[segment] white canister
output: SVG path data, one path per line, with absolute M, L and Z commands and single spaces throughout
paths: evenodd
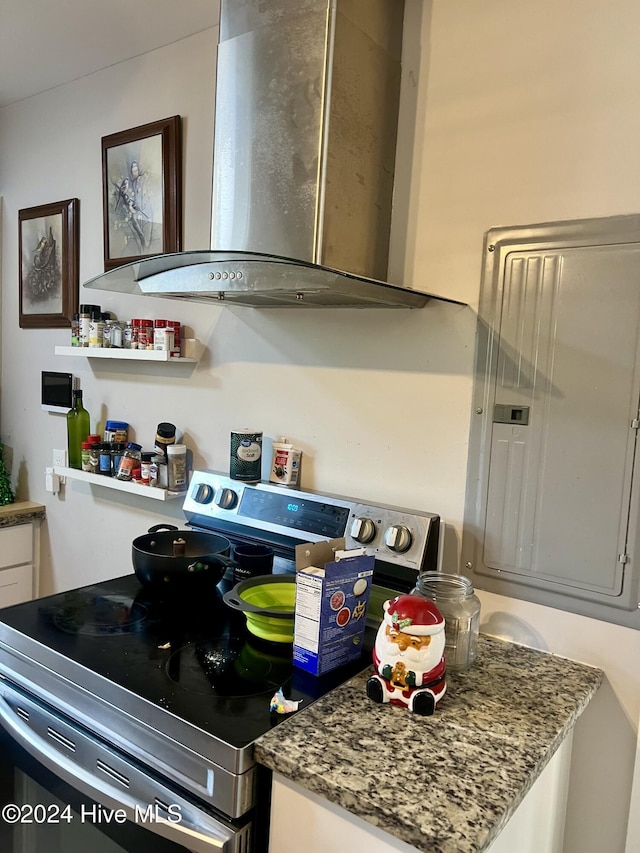
M 297 485 L 299 481 L 300 471 L 301 451 L 295 448 L 287 442 L 286 437 L 281 437 L 280 442 L 273 442 L 273 455 L 269 481 L 284 485 Z
M 154 330 L 154 350 L 171 352 L 174 348 L 174 331 L 172 328 L 164 327 L 156 327 Z
M 187 450 L 186 445 L 180 444 L 167 445 L 167 459 L 168 489 L 172 492 L 183 492 L 187 490 Z

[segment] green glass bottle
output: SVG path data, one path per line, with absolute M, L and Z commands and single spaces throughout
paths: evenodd
M 70 467 L 74 468 L 81 469 L 82 465 L 81 450 L 82 452 L 82 444 L 86 439 L 90 432 L 90 417 L 88 412 L 83 406 L 82 391 L 78 389 L 73 389 L 73 405 L 67 414 L 68 452 L 68 462 Z

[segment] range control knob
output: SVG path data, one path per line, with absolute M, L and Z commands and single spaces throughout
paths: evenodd
M 351 537 L 356 541 L 363 544 L 366 544 L 370 542 L 375 538 L 376 532 L 376 527 L 372 519 L 364 517 L 355 517 L 351 523 L 350 532 Z
M 232 489 L 228 488 L 223 488 L 215 495 L 215 501 L 216 505 L 223 509 L 231 509 L 235 506 L 238 497 L 236 492 Z
M 196 491 L 194 495 L 194 499 L 197 503 L 204 504 L 210 503 L 213 498 L 214 492 L 213 488 L 209 485 L 201 482 L 197 487 Z
M 412 535 L 410 529 L 404 525 L 393 525 L 386 529 L 384 536 L 384 544 L 391 550 L 398 553 L 405 553 L 410 547 L 412 543 Z

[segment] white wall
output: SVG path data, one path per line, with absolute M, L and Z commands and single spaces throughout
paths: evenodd
M 402 264 L 403 241 L 409 249 L 404 264 L 408 284 L 468 302 L 470 308 L 432 302 L 422 311 L 258 311 L 138 299 L 85 291 L 119 316 L 172 315 L 208 346 L 205 357 L 195 370 L 174 366 L 133 366 L 54 357 L 54 345 L 68 343 L 66 330 L 21 330 L 18 326 L 17 261 L 17 210 L 75 196 L 81 201 L 81 281 L 102 271 L 101 136 L 178 113 L 183 116 L 185 131 L 185 248 L 205 248 L 208 240 L 215 29 L 0 110 L 0 193 L 3 197 L 1 436 L 11 454 L 19 497 L 46 503 L 47 521 L 43 530 L 43 594 L 130 571 L 130 540 L 156 521 L 182 519 L 180 506 L 144 502 L 116 493 L 69 484 L 61 498 L 44 493 L 44 468 L 51 463 L 51 448 L 66 446 L 65 419 L 38 409 L 40 370 L 68 370 L 80 376 L 93 426 L 109 417 L 130 421 L 141 444 L 150 445 L 159 420 L 172 420 L 183 430 L 199 466 L 227 469 L 229 431 L 236 426 L 258 426 L 270 437 L 287 433 L 305 452 L 302 486 L 438 511 L 449 521 L 446 565 L 457 568 L 457 544 L 462 526 L 475 326 L 483 233 L 491 226 L 639 211 L 640 67 L 636 47 L 640 8 L 636 1 L 544 0 L 534 5 L 510 0 L 410 0 L 422 37 L 421 69 L 411 76 L 418 112 L 405 234 L 396 235 L 395 265 Z M 639 632 L 483 593 L 483 626 L 491 632 L 604 667 L 608 680 L 576 730 L 566 852 L 624 851 L 640 705 Z M 627 851 L 640 849 L 637 823 Z
M 472 0 L 438 1 L 433 4 L 429 43 L 430 60 L 419 188 L 417 238 L 413 270 L 428 269 L 431 286 L 477 304 L 481 260 L 480 235 L 488 227 L 637 212 L 640 187 L 640 171 L 636 154 L 640 129 L 640 68 L 634 43 L 640 20 L 640 7 L 632 0 L 619 0 L 610 4 L 546 0 L 533 4 L 495 0 L 480 5 Z M 624 851 L 640 709 L 640 635 L 635 631 L 482 592 L 483 630 L 603 667 L 607 680 L 575 733 L 565 852 Z M 640 849 L 637 821 L 629 826 L 628 853 Z M 640 793 L 634 790 L 636 808 Z

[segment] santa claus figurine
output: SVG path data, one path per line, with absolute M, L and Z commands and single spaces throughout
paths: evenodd
M 367 682 L 366 690 L 369 698 L 376 702 L 403 705 L 413 712 L 425 716 L 433 714 L 437 703 L 446 692 L 445 675 L 445 621 L 433 602 L 421 596 L 406 593 L 384 603 L 384 618 L 378 630 L 373 655 L 376 672 Z

